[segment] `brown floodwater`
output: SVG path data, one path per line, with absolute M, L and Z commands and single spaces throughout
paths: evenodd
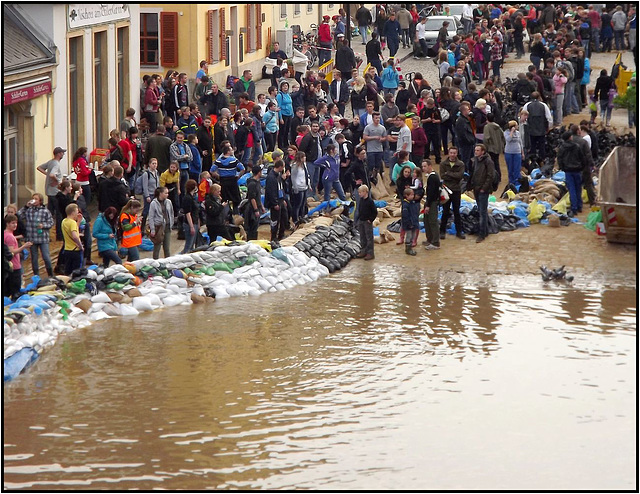
M 64 336 L 25 374 L 4 386 L 4 487 L 30 489 L 360 489 L 364 490 L 521 489 L 632 489 L 637 487 L 636 279 L 628 285 L 594 282 L 543 285 L 538 275 L 477 277 L 354 261 L 341 272 L 295 290 L 148 313 L 134 319 L 111 319 Z

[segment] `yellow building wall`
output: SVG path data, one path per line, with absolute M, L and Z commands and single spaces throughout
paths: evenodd
M 140 79 L 146 74 L 160 73 L 164 76 L 169 68 L 174 68 L 179 72 L 184 72 L 188 75 L 190 89 L 195 86 L 195 75 L 199 68 L 199 61 L 208 59 L 207 33 L 208 29 L 207 14 L 208 10 L 225 9 L 225 26 L 227 31 L 233 31 L 232 37 L 238 38 L 241 28 L 247 27 L 246 3 L 230 3 L 218 4 L 141 4 L 141 13 L 150 11 L 171 12 L 178 12 L 178 67 L 141 67 L 140 72 Z M 251 52 L 246 52 L 246 41 L 241 48 L 238 42 L 238 49 L 243 49 L 243 61 L 233 65 L 226 66 L 224 59 L 209 65 L 208 74 L 217 83 L 223 85 L 228 75 L 240 76 L 245 69 L 252 69 L 255 79 L 260 78 L 263 61 L 269 52 L 268 39 L 268 32 L 273 23 L 271 4 L 262 4 L 262 11 L 265 19 L 262 25 L 262 48 Z M 232 25 L 232 9 L 236 11 L 237 25 Z M 245 41 L 248 36 L 244 33 Z
M 35 190 L 31 192 L 46 192 L 45 176 L 36 170 L 37 166 L 46 162 L 53 158 L 52 150 L 59 144 L 54 144 L 53 130 L 55 125 L 62 125 L 62 122 L 56 122 L 54 118 L 52 94 L 49 96 L 41 96 L 32 100 L 34 119 L 34 162 Z M 68 150 L 63 161 L 69 162 L 74 151 Z M 66 167 L 61 163 L 62 172 L 65 173 Z M 47 111 L 47 99 L 51 98 L 49 104 L 49 108 Z

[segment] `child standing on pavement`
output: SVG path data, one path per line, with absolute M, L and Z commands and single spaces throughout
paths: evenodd
M 415 256 L 416 252 L 412 247 L 414 241 L 417 237 L 419 233 L 419 203 L 415 201 L 415 196 L 414 192 L 410 187 L 403 192 L 402 213 L 402 227 L 405 232 L 405 253 L 409 255 Z

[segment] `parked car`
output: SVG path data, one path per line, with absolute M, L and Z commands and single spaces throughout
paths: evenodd
M 439 31 L 442 26 L 444 21 L 449 21 L 447 41 L 448 42 L 452 41 L 452 38 L 457 34 L 462 34 L 464 30 L 461 21 L 452 16 L 432 16 L 427 18 L 426 25 L 426 41 L 428 50 L 435 45 L 438 37 Z

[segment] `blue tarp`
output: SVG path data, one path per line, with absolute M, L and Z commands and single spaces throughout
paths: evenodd
M 20 373 L 31 365 L 38 359 L 39 355 L 33 348 L 23 348 L 6 359 L 4 359 L 4 382 L 9 381 L 17 377 Z

